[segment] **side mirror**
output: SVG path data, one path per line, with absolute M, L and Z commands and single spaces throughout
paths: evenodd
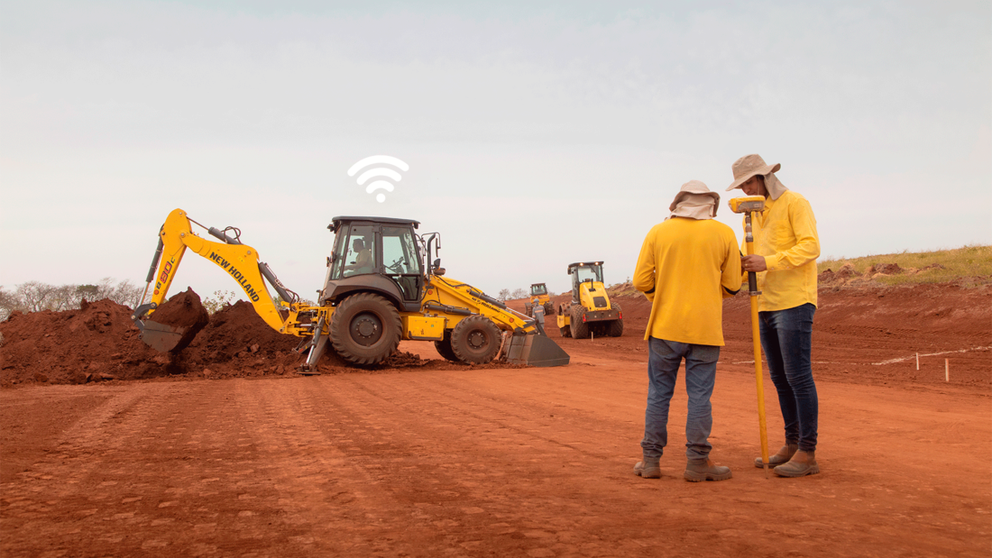
M 445 273 L 445 269 L 441 265 L 439 257 L 438 259 L 435 259 L 431 267 L 432 269 L 432 273 L 437 276 L 443 276 Z

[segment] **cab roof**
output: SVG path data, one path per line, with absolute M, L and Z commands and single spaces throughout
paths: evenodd
M 415 229 L 419 228 L 420 221 L 408 219 L 384 217 L 366 216 L 337 216 L 332 218 L 332 222 L 328 227 L 329 230 L 334 231 L 343 223 L 365 222 L 369 223 L 390 225 L 411 226 Z

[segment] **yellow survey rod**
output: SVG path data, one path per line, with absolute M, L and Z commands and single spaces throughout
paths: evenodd
M 759 421 L 761 452 L 762 461 L 766 476 L 768 476 L 769 456 L 766 419 L 764 401 L 763 383 L 758 304 L 758 297 L 760 293 L 757 288 L 756 272 L 749 271 L 748 276 L 752 329 L 752 334 Z M 748 256 L 754 255 L 754 242 L 752 230 L 752 212 L 763 210 L 764 198 L 760 196 L 750 196 L 728 200 L 731 210 L 737 213 L 745 213 L 745 242 Z
M 758 294 L 756 282 L 756 272 L 748 272 L 749 278 L 750 302 L 752 328 L 753 350 L 755 365 L 755 374 L 758 403 L 759 427 L 760 432 L 761 454 L 763 466 L 767 474 L 769 462 L 769 454 L 763 388 L 762 360 L 761 355 L 758 303 Z M 753 237 L 751 227 L 751 215 L 749 211 L 746 215 L 746 244 L 748 255 L 753 255 Z

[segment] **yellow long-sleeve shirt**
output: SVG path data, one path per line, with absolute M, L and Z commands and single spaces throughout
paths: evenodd
M 766 196 L 764 211 L 753 214 L 752 221 L 755 254 L 765 257 L 767 271 L 757 273 L 757 285 L 762 294 L 758 298 L 760 311 L 772 311 L 794 308 L 807 303 L 817 304 L 817 276 L 816 259 L 821 253 L 814 214 L 808 201 L 799 194 L 787 189 L 776 201 Z M 742 251 L 746 252 L 746 245 L 742 243 Z M 746 273 L 742 281 L 747 282 Z
M 677 342 L 716 346 L 724 346 L 722 327 L 722 299 L 739 291 L 741 265 L 736 236 L 731 228 L 717 221 L 674 217 L 653 227 L 645 238 L 636 266 L 633 279 L 634 287 L 652 299 L 652 307 L 644 339 L 651 337 Z

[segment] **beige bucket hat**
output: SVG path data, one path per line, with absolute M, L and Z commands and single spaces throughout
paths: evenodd
M 676 216 L 688 210 L 693 214 L 693 218 L 707 218 L 715 216 L 719 205 L 720 198 L 719 194 L 710 190 L 703 182 L 696 180 L 691 180 L 683 185 L 671 204 L 670 209 Z M 680 212 L 676 210 L 680 205 L 683 206 Z M 710 213 L 707 217 L 702 216 L 702 213 Z M 705 207 L 707 211 L 700 211 Z
M 725 191 L 729 191 L 739 187 L 746 181 L 752 177 L 758 175 L 766 176 L 771 173 L 777 172 L 781 168 L 781 164 L 767 165 L 763 159 L 758 154 L 752 154 L 741 157 L 733 163 L 732 168 L 735 181 Z

